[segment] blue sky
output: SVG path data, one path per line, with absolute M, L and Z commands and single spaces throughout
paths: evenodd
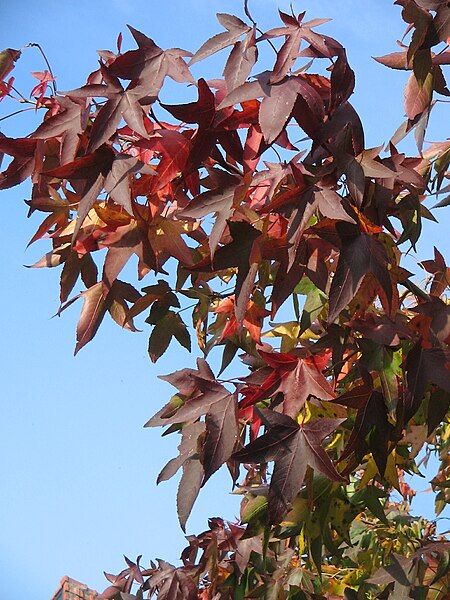
M 37 219 L 25 220 L 29 186 L 25 184 L 2 194 L 1 248 L 3 292 L 0 296 L 2 323 L 1 365 L 4 372 L 0 382 L 3 409 L 0 424 L 0 466 L 2 473 L 0 526 L 0 596 L 11 599 L 47 600 L 65 573 L 100 589 L 106 584 L 101 571 L 117 572 L 123 567 L 122 554 L 176 561 L 185 543 L 175 513 L 176 480 L 155 487 L 156 476 L 162 466 L 176 453 L 176 438 L 160 438 L 160 431 L 143 429 L 142 424 L 169 398 L 172 389 L 155 377 L 186 365 L 193 359 L 175 346 L 155 365 L 150 364 L 146 349 L 148 333 L 132 335 L 105 321 L 94 342 L 72 357 L 78 307 L 53 320 L 58 298 L 58 274 L 52 270 L 26 270 L 23 265 L 35 262 L 48 248 L 45 241 L 24 250 L 38 223 Z M 101 0 L 93 1 L 17 0 L 1 7 L 2 47 L 20 48 L 29 42 L 38 42 L 44 47 L 57 77 L 60 90 L 80 86 L 88 73 L 96 68 L 96 49 L 114 48 L 118 32 L 124 32 L 124 48 L 133 47 L 124 26 L 127 22 L 151 36 L 163 47 L 177 46 L 195 51 L 206 38 L 221 30 L 215 19 L 215 11 L 241 13 L 241 2 L 236 0 L 146 0 Z M 398 9 L 387 0 L 310 0 L 295 4 L 297 10 L 307 10 L 310 17 L 325 16 L 334 18 L 324 29 L 347 46 L 350 62 L 357 74 L 357 90 L 353 100 L 366 125 L 367 147 L 385 143 L 404 117 L 401 105 L 404 74 L 385 70 L 369 57 L 395 50 L 395 42 L 404 32 Z M 188 533 L 205 529 L 207 516 L 235 517 L 239 501 L 225 492 L 230 487 L 226 472 L 219 472 L 201 494 L 188 525 Z M 420 258 L 431 258 L 434 243 L 449 257 L 450 245 L 442 224 L 428 226 L 418 249 Z M 28 48 L 17 65 L 17 85 L 27 94 L 34 84 L 28 71 L 45 69 L 37 52 Z M 288 3 L 271 0 L 252 0 L 253 12 L 262 27 L 278 25 L 276 5 L 287 8 Z M 1 131 L 8 135 L 26 135 L 33 127 L 33 117 L 26 114 L 15 120 L 1 122 Z M 414 505 L 415 512 L 431 515 L 431 495 L 420 494 Z M 204 63 L 207 78 L 221 74 L 223 55 Z M 436 125 L 429 130 L 428 140 L 439 139 L 445 135 Z M 185 99 L 180 88 L 171 88 L 180 95 L 168 99 L 173 103 Z

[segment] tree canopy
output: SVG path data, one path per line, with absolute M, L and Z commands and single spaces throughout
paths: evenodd
M 110 585 L 99 598 L 129 600 L 155 595 L 161 600 L 268 598 L 280 600 L 403 598 L 446 600 L 450 597 L 450 543 L 431 520 L 410 515 L 409 503 L 415 492 L 404 480 L 434 454 L 438 467 L 432 482 L 437 516 L 449 501 L 450 391 L 450 269 L 438 248 L 412 272 L 404 267 L 405 257 L 420 239 L 422 219 L 436 219 L 428 204 L 442 211 L 450 204 L 450 140 L 425 142 L 426 130 L 436 104 L 449 95 L 443 68 L 450 63 L 450 4 L 442 0 L 397 0 L 407 30 L 396 52 L 374 59 L 386 67 L 407 71 L 404 104 L 406 119 L 386 145 L 366 149 L 362 122 L 350 101 L 356 81 L 342 44 L 319 31 L 327 19 L 307 19 L 304 14 L 279 12 L 280 24 L 261 32 L 245 1 L 242 18 L 219 12 L 220 31 L 193 53 L 176 47 L 164 50 L 143 33 L 129 26 L 137 47 L 123 52 L 121 35 L 114 51 L 99 51 L 99 66 L 78 89 L 59 91 L 49 62 L 28 99 L 17 88 L 12 71 L 21 51 L 6 48 L 0 55 L 0 96 L 31 104 L 42 114 L 42 123 L 25 138 L 0 137 L 0 152 L 12 158 L 0 177 L 0 190 L 31 180 L 29 214 L 45 213 L 31 243 L 46 237 L 52 247 L 33 267 L 60 267 L 60 314 L 77 301 L 82 306 L 76 332 L 75 354 L 91 341 L 106 317 L 132 332 L 141 314 L 150 328 L 148 355 L 154 363 L 176 342 L 186 349 L 186 367 L 163 377 L 176 392 L 145 426 L 163 428 L 178 439 L 178 455 L 161 468 L 159 483 L 181 472 L 176 505 L 183 531 L 200 490 L 220 467 L 228 468 L 231 487 L 242 496 L 239 522 L 210 518 L 208 531 L 188 536 L 179 567 L 160 560 L 143 568 L 138 557 L 117 575 L 107 575 Z M 189 67 L 225 49 L 224 71 L 215 79 L 194 79 Z M 159 93 L 168 80 L 195 89 L 196 99 L 186 104 L 160 102 Z M 414 133 L 417 150 L 411 157 L 400 150 L 403 138 Z M 219 367 L 213 372 L 208 356 L 220 352 Z M 135 279 L 124 281 L 130 264 L 138 264 Z M 195 367 L 188 353 L 197 345 Z M 80 278 L 85 290 L 76 294 Z

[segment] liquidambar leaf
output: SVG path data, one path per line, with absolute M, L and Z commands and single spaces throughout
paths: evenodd
M 270 523 L 278 523 L 290 509 L 294 500 L 301 488 L 308 466 L 332 480 L 342 482 L 346 480 L 336 470 L 331 460 L 323 448 L 323 440 L 333 432 L 342 420 L 324 418 L 301 425 L 289 417 L 269 410 L 261 410 L 261 416 L 267 427 L 266 433 L 241 450 L 233 454 L 233 458 L 239 462 L 262 463 L 274 460 L 275 465 L 271 480 L 268 499 L 269 503 L 268 519 Z

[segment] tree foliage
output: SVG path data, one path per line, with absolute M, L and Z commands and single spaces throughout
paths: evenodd
M 13 158 L 0 176 L 1 190 L 32 179 L 29 212 L 46 215 L 30 242 L 47 237 L 52 247 L 33 267 L 60 267 L 60 314 L 78 300 L 81 305 L 75 352 L 91 341 L 108 314 L 120 327 L 136 332 L 135 318 L 143 314 L 151 328 L 148 351 L 154 363 L 176 342 L 189 351 L 195 343 L 202 354 L 195 365 L 162 377 L 174 387 L 175 395 L 147 422 L 179 438 L 178 454 L 160 472 L 158 483 L 182 471 L 177 497 L 178 516 L 183 530 L 200 489 L 221 466 L 228 467 L 233 488 L 243 496 L 239 523 L 212 518 L 207 531 L 189 537 L 178 568 L 161 560 L 145 568 L 127 559 L 127 568 L 117 576 L 106 575 L 112 585 L 99 597 L 130 599 L 156 594 L 160 600 L 267 598 L 274 599 L 449 598 L 450 542 L 436 532 L 436 523 L 408 513 L 414 492 L 404 480 L 433 455 L 441 461 L 432 483 L 438 515 L 449 500 L 450 304 L 447 296 L 450 272 L 440 251 L 418 265 L 418 276 L 403 268 L 404 256 L 420 239 L 422 219 L 436 219 L 425 202 L 436 195 L 439 210 L 448 205 L 450 141 L 423 143 L 432 109 L 442 96 L 450 96 L 442 68 L 449 63 L 450 7 L 443 0 L 398 0 L 407 29 L 398 51 L 375 59 L 389 68 L 408 71 L 404 107 L 407 118 L 386 146 L 365 148 L 363 126 L 350 101 L 356 80 L 342 45 L 318 29 L 327 19 L 306 20 L 305 14 L 278 13 L 282 24 L 262 33 L 244 2 L 244 18 L 219 12 L 220 31 L 193 53 L 175 47 L 164 51 L 153 40 L 130 26 L 137 48 L 122 52 L 120 35 L 116 51 L 100 51 L 99 66 L 78 89 L 58 93 L 51 68 L 34 74 L 39 81 L 28 100 L 17 92 L 10 74 L 21 52 L 9 48 L 0 54 L 1 96 L 32 103 L 43 115 L 41 124 L 26 138 L 0 137 L 0 151 Z M 226 49 L 227 53 L 222 75 L 215 80 L 194 79 L 190 66 Z M 195 100 L 184 104 L 163 103 L 159 95 L 168 78 L 197 92 Z M 417 155 L 408 157 L 397 146 L 414 131 Z M 121 279 L 128 263 L 137 263 L 137 278 L 145 288 Z M 207 359 L 213 350 L 222 354 L 219 373 L 215 375 Z M 258 61 L 262 44 L 273 49 L 272 63 Z M 221 376 L 231 364 L 236 376 L 224 380 Z M 86 290 L 74 294 L 80 278 Z

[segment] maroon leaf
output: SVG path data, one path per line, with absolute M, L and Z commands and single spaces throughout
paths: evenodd
M 177 508 L 178 516 L 181 528 L 185 531 L 186 524 L 201 487 L 204 476 L 204 471 L 201 463 L 198 459 L 190 458 L 182 465 L 183 473 L 177 491 Z
M 301 488 L 308 466 L 332 480 L 341 482 L 346 481 L 336 470 L 322 446 L 323 440 L 333 432 L 341 421 L 334 419 L 321 419 L 301 425 L 289 417 L 271 411 L 265 410 L 261 412 L 263 420 L 268 428 L 266 433 L 241 450 L 233 454 L 233 458 L 240 462 L 261 463 L 271 461 L 276 461 L 270 484 L 269 493 L 269 512 L 268 517 L 270 523 L 278 523 L 288 511 Z
M 194 82 L 184 58 L 192 56 L 190 52 L 177 48 L 173 48 L 165 51 L 156 45 L 154 41 L 139 31 L 128 25 L 128 26 L 140 49 L 126 52 L 116 58 L 109 68 L 110 75 L 124 79 L 138 80 L 148 96 L 153 97 L 157 96 L 163 84 L 166 75 L 178 82 Z
M 393 69 L 406 70 L 410 70 L 413 66 L 408 62 L 407 55 L 407 50 L 399 52 L 396 52 L 382 56 L 374 57 L 376 61 L 383 65 Z
M 111 76 L 106 66 L 102 66 L 102 71 L 107 79 L 107 85 L 89 84 L 66 93 L 70 97 L 74 99 L 86 99 L 92 97 L 104 97 L 108 98 L 107 102 L 101 107 L 96 116 L 92 128 L 87 152 L 92 152 L 97 149 L 114 135 L 122 118 L 133 131 L 145 138 L 149 136 L 144 124 L 144 112 L 139 100 L 145 96 L 144 88 L 140 85 L 136 85 L 133 80 L 125 90 L 117 78 Z
M 35 166 L 35 157 L 38 141 L 27 138 L 9 138 L 5 136 L 0 136 L 0 152 L 15 157 L 8 166 L 6 170 L 0 173 L 0 189 L 7 189 L 19 184 L 24 181 L 33 173 Z
M 448 351 L 440 348 L 423 348 L 419 341 L 409 352 L 406 359 L 405 369 L 407 374 L 408 393 L 405 403 L 405 417 L 407 421 L 416 413 L 424 396 L 427 384 L 431 382 L 450 394 L 450 357 Z
M 193 422 L 210 411 L 216 409 L 215 405 L 227 402 L 233 394 L 222 385 L 216 381 L 206 362 L 198 359 L 198 370 L 185 369 L 160 378 L 168 381 L 173 385 L 179 389 L 182 394 L 189 395 L 185 402 L 175 413 L 168 417 L 158 413 L 145 425 L 150 427 L 185 422 Z
M 269 94 L 264 97 L 261 103 L 259 114 L 259 121 L 264 137 L 265 141 L 269 144 L 276 140 L 288 121 L 292 113 L 297 96 L 298 90 L 297 82 L 295 78 L 290 78 L 283 83 L 276 85 L 270 85 Z
M 143 165 L 139 160 L 134 157 L 124 154 L 120 154 L 115 156 L 111 169 L 106 178 L 104 184 L 105 190 L 111 197 L 117 205 L 124 207 L 128 214 L 133 215 L 131 188 L 131 176 L 140 171 Z M 148 173 L 148 165 L 146 168 Z M 154 170 L 150 168 L 151 172 Z
M 201 78 L 198 82 L 198 101 L 180 105 L 169 105 L 161 103 L 162 106 L 176 118 L 181 121 L 187 123 L 195 123 L 207 127 L 212 123 L 215 112 L 215 98 L 208 85 L 205 80 Z
M 357 408 L 357 413 L 352 431 L 345 448 L 340 457 L 341 462 L 354 453 L 358 465 L 368 451 L 372 452 L 373 458 L 382 477 L 385 472 L 389 448 L 390 435 L 394 427 L 389 423 L 386 405 L 380 392 L 374 391 L 366 384 L 352 389 L 338 398 L 333 402 L 352 408 Z
M 190 202 L 187 207 L 176 215 L 180 218 L 192 218 L 199 219 L 211 213 L 216 213 L 214 225 L 209 237 L 209 243 L 211 258 L 213 257 L 227 224 L 227 220 L 232 216 L 234 199 L 236 192 L 236 188 L 237 178 L 230 176 L 230 183 L 222 188 L 211 190 L 203 193 L 199 195 Z
M 270 87 L 268 82 L 269 76 L 269 72 L 264 72 L 257 76 L 254 81 L 244 83 L 233 90 L 221 101 L 217 108 L 219 110 L 258 98 L 264 97 L 270 93 Z
M 215 35 L 206 41 L 197 51 L 191 59 L 189 64 L 191 65 L 204 59 L 235 43 L 244 33 L 247 33 L 252 29 L 235 16 L 222 13 L 218 13 L 217 17 L 219 21 L 228 31 L 221 33 Z
M 102 282 L 99 282 L 81 294 L 83 301 L 83 306 L 77 326 L 76 339 L 75 354 L 94 337 L 106 312 L 106 303 L 103 292 L 103 287 Z
M 253 30 L 247 36 L 245 40 L 236 42 L 227 60 L 223 73 L 227 86 L 228 93 L 245 83 L 250 74 L 253 67 L 257 59 L 258 54 L 257 47 L 255 43 L 255 35 Z
M 179 447 L 178 445 L 179 454 L 177 457 L 170 460 L 161 471 L 157 479 L 158 484 L 173 477 L 186 461 L 192 458 L 197 454 L 199 447 L 199 438 L 205 431 L 205 423 L 198 421 L 184 426 L 181 433 L 182 438 Z
M 66 179 L 70 181 L 81 182 L 81 189 L 80 198 L 78 206 L 77 220 L 72 239 L 75 240 L 80 229 L 89 211 L 96 201 L 104 185 L 105 179 L 111 168 L 114 158 L 114 154 L 113 150 L 104 146 L 94 152 L 65 165 L 45 172 L 45 176 Z
M 429 75 L 425 80 L 422 85 L 418 82 L 414 72 L 409 77 L 405 90 L 405 112 L 409 119 L 413 119 L 418 115 L 425 111 L 430 105 L 432 97 L 432 93 L 433 77 L 431 73 Z
M 342 246 L 336 270 L 331 285 L 329 297 L 329 311 L 328 322 L 333 322 L 339 314 L 353 298 L 358 290 L 364 277 L 368 273 L 372 273 L 378 281 L 390 302 L 392 297 L 392 286 L 387 266 L 387 258 L 383 245 L 372 235 L 358 232 L 354 225 L 338 223 L 336 227 L 341 238 Z
M 206 435 L 203 450 L 203 456 L 202 461 L 204 469 L 204 479 L 202 485 L 204 485 L 211 475 L 223 464 L 229 459 L 235 447 L 238 438 L 237 405 L 237 399 L 236 395 L 230 395 L 221 402 L 216 402 L 206 416 Z
M 345 103 L 353 92 L 355 84 L 355 75 L 348 63 L 345 51 L 342 49 L 338 54 L 338 58 L 334 64 L 331 75 L 331 88 L 330 111 L 334 110 L 339 106 Z

